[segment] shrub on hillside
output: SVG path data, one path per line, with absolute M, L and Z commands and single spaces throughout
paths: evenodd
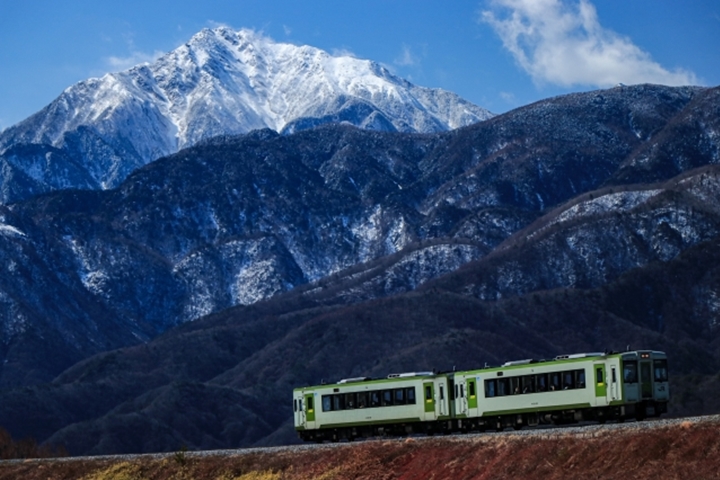
M 37 458 L 42 458 L 67 456 L 67 453 L 63 447 L 55 448 L 44 446 L 38 446 L 36 441 L 32 438 L 28 438 L 17 441 L 16 442 L 8 432 L 0 426 L 0 459 Z

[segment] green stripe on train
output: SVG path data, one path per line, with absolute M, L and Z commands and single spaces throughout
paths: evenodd
M 481 417 L 485 417 L 507 415 L 529 413 L 558 411 L 578 409 L 593 408 L 590 403 L 576 404 L 556 406 L 540 407 L 536 407 L 521 409 L 515 409 L 491 411 L 487 411 L 482 413 Z
M 418 417 L 412 418 L 411 416 L 410 418 L 406 418 L 383 420 L 369 420 L 361 422 L 334 423 L 330 424 L 324 424 L 320 425 L 317 429 L 325 429 L 342 428 L 362 426 L 373 425 L 398 424 L 405 423 L 419 423 L 424 421 Z

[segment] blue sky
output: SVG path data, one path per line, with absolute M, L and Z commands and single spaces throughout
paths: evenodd
M 0 130 L 20 121 L 51 102 L 65 87 L 86 78 L 124 69 L 176 48 L 202 28 L 223 25 L 256 29 L 277 41 L 310 45 L 335 53 L 344 52 L 379 62 L 417 85 L 444 88 L 496 113 L 562 93 L 602 88 L 619 83 L 697 84 L 711 86 L 720 85 L 720 0 L 547 0 L 309 0 L 301 1 L 279 0 L 132 0 L 114 1 L 0 0 Z

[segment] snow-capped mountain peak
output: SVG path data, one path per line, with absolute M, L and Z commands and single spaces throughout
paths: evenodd
M 96 188 L 113 188 L 137 167 L 213 136 L 242 133 L 261 128 L 290 132 L 329 122 L 348 122 L 366 129 L 412 132 L 432 132 L 456 128 L 489 118 L 491 113 L 447 91 L 419 87 L 397 77 L 375 62 L 347 56 L 335 56 L 314 47 L 280 43 L 251 30 L 221 27 L 201 30 L 184 44 L 150 64 L 138 65 L 128 70 L 82 81 L 66 89 L 56 100 L 39 112 L 0 134 L 0 153 L 6 153 L 13 145 L 29 143 L 45 144 L 64 150 L 81 163 L 70 168 L 83 170 L 83 180 L 76 182 L 78 187 L 87 188 L 88 180 Z M 34 185 L 30 194 L 54 189 L 52 183 Z M 55 182 L 73 185 L 72 177 Z M 3 194 L 0 202 L 15 200 Z M 23 170 L 21 161 L 12 168 Z

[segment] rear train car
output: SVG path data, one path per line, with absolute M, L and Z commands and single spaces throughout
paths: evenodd
M 452 416 L 447 375 L 441 375 L 430 372 L 414 372 L 416 373 L 393 374 L 384 379 L 354 378 L 341 380 L 337 383 L 293 389 L 294 426 L 302 440 L 319 441 L 327 440 L 334 441 L 384 435 L 405 435 L 418 432 L 429 433 L 448 431 L 452 428 Z

